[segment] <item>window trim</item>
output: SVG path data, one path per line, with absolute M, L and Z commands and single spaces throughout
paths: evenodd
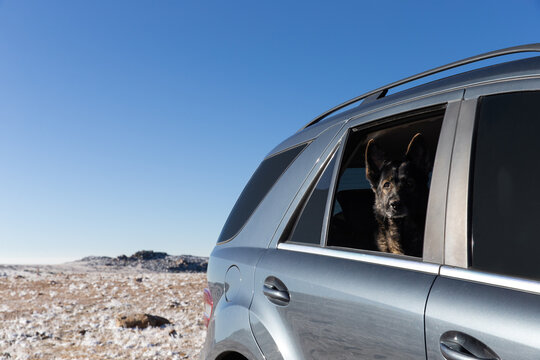
M 333 152 L 335 161 L 335 163 L 329 188 L 323 221 L 322 232 L 321 230 L 320 248 L 326 248 L 330 223 L 331 215 L 333 204 L 334 195 L 338 184 L 338 175 L 342 161 L 344 150 L 346 143 L 342 137 L 338 142 L 336 146 L 337 149 Z M 347 136 L 348 132 L 349 131 L 345 132 L 345 137 Z
M 472 282 L 491 286 L 495 286 L 508 289 L 521 291 L 530 293 L 540 295 L 540 281 L 515 277 L 511 276 L 486 272 L 473 269 L 469 269 L 444 265 L 440 269 L 440 276 L 448 278 Z
M 276 247 L 281 250 L 292 251 L 318 255 L 344 259 L 386 266 L 438 275 L 439 273 L 440 264 L 425 262 L 421 259 L 408 256 L 385 253 L 374 252 L 365 250 L 351 249 L 341 249 L 330 247 L 311 246 L 297 243 L 281 243 Z

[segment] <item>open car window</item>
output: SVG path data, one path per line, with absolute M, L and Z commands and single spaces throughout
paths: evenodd
M 332 204 L 326 245 L 330 247 L 348 248 L 422 257 L 424 231 L 431 173 L 444 113 L 444 108 L 418 115 L 404 116 L 385 125 L 353 128 L 349 131 L 338 174 Z

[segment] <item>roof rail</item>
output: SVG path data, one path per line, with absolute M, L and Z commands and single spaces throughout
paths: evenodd
M 460 60 L 417 74 L 376 89 L 351 99 L 341 104 L 334 107 L 320 115 L 311 121 L 300 130 L 302 130 L 317 123 L 331 114 L 347 106 L 364 99 L 370 102 L 385 96 L 389 89 L 447 70 L 472 63 L 500 56 L 518 53 L 529 52 L 540 52 L 540 43 L 536 43 L 506 48 L 489 52 Z

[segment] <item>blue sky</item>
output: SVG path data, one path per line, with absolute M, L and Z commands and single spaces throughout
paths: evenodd
M 116 256 L 147 248 L 177 254 L 208 255 L 235 200 L 262 158 L 276 145 L 323 111 L 359 94 L 410 75 L 469 56 L 499 48 L 540 41 L 540 1 L 396 1 L 374 2 L 346 1 L 321 2 L 257 1 L 0 1 L 0 263 L 27 262 L 53 263 L 93 255 Z

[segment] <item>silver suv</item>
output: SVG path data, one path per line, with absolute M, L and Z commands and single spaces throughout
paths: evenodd
M 540 232 L 540 143 L 540 57 L 531 57 L 468 71 L 388 95 L 388 89 L 449 69 L 501 55 L 540 51 L 540 43 L 495 51 L 452 63 L 385 86 L 346 102 L 322 114 L 270 152 L 249 181 L 228 218 L 209 261 L 208 288 L 205 293 L 208 331 L 202 359 L 435 359 L 461 360 L 484 359 L 540 359 Z

